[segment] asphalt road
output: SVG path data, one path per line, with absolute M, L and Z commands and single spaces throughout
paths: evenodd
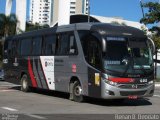
M 0 81 L 0 120 L 34 120 L 46 119 L 57 120 L 79 120 L 83 119 L 83 120 L 87 118 L 87 120 L 93 119 L 94 120 L 109 119 L 107 120 L 114 119 L 118 119 L 117 115 L 122 114 L 127 114 L 131 115 L 136 114 L 138 119 L 138 114 L 151 114 L 153 115 L 158 114 L 158 119 L 160 119 L 160 87 L 156 87 L 155 93 L 153 97 L 144 99 L 132 100 L 126 100 L 122 103 L 116 102 L 117 101 L 101 100 L 97 99 L 87 98 L 86 102 L 82 103 L 79 103 L 68 100 L 68 94 L 66 94 L 58 92 L 53 92 L 38 90 L 33 90 L 33 92 L 28 93 L 24 93 L 20 91 L 18 87 L 12 84 Z

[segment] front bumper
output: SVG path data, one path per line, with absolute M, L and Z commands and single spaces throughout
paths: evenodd
M 139 98 L 148 97 L 152 97 L 154 93 L 154 91 L 155 85 L 153 84 L 148 85 L 145 87 L 144 88 L 132 89 L 118 88 L 120 87 L 110 85 L 108 84 L 103 80 L 101 82 L 101 94 L 103 99 L 119 99 L 128 98 L 132 96 L 137 96 Z

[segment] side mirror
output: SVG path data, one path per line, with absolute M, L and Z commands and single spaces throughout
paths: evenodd
M 148 38 L 149 44 L 151 45 L 152 53 L 155 54 L 156 50 L 156 48 L 154 42 L 151 38 Z
M 105 53 L 107 49 L 107 44 L 105 39 L 103 37 L 102 39 L 102 52 L 104 52 Z

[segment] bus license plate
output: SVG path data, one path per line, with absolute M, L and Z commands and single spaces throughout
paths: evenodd
M 139 97 L 137 96 L 128 96 L 128 99 L 137 99 Z

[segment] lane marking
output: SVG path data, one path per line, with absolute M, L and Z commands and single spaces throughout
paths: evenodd
M 19 90 L 13 90 L 7 89 L 9 90 L 0 90 L 0 92 L 14 92 Z
M 160 87 L 160 84 L 155 84 L 155 87 Z
M 13 88 L 7 88 L 3 87 L 5 88 L 0 88 L 0 92 L 8 92 L 17 91 L 19 91 Z
M 160 95 L 155 95 L 153 96 L 160 97 Z
M 8 107 L 0 107 L 3 109 L 8 110 L 13 112 L 17 112 L 18 110 Z
M 20 87 L 22 85 L 0 85 L 0 87 Z
M 38 119 L 47 119 L 47 118 L 40 116 L 31 114 L 27 114 L 27 116 Z

